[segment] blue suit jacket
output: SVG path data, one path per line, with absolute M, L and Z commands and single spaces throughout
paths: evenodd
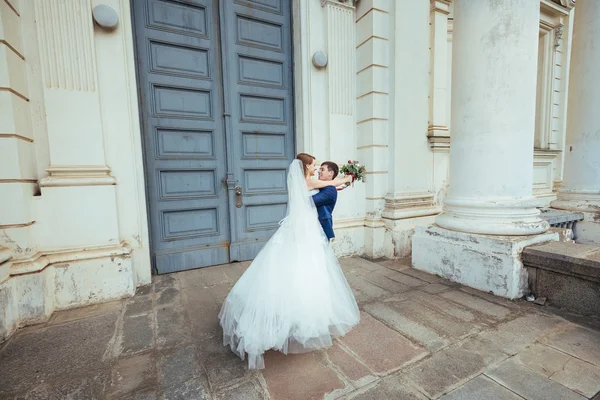
M 338 194 L 336 188 L 332 186 L 328 186 L 321 189 L 317 194 L 313 195 L 313 200 L 317 209 L 319 220 L 328 239 L 331 239 L 335 237 L 332 222 L 332 213 L 335 207 L 337 200 L 337 196 Z

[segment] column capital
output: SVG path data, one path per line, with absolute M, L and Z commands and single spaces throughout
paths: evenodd
M 418 192 L 414 193 L 394 193 L 388 194 L 385 198 L 385 205 L 382 215 L 383 219 L 390 220 L 398 220 L 417 217 L 436 215 L 441 211 L 441 207 L 435 204 L 434 193 L 430 192 Z
M 444 151 L 448 152 L 450 148 L 450 139 L 449 128 L 444 125 L 435 126 L 437 125 L 429 125 L 427 135 L 430 146 L 433 151 Z
M 354 10 L 359 0 L 321 0 L 321 5 L 322 7 L 331 6 L 344 8 L 348 8 Z
M 566 8 L 570 10 L 571 9 L 576 6 L 575 5 L 576 1 L 574 0 L 554 0 L 554 2 L 561 5 Z
M 442 14 L 449 15 L 450 13 L 450 9 L 451 1 L 449 0 L 430 0 L 430 11 L 433 12 L 438 12 Z

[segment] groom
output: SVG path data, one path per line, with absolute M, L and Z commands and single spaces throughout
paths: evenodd
M 321 191 L 313 196 L 313 200 L 317 209 L 319 221 L 329 241 L 331 241 L 335 236 L 333 229 L 332 218 L 332 213 L 335 207 L 337 199 L 337 189 L 333 186 L 327 186 L 319 190 Z M 330 181 L 337 177 L 339 170 L 338 165 L 330 161 L 326 161 L 321 164 L 318 173 L 319 180 L 326 181 Z

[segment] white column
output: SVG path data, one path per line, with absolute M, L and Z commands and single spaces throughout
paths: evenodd
M 564 152 L 565 159 L 563 184 L 558 193 L 558 200 L 552 203 L 552 207 L 561 209 L 588 212 L 600 215 L 600 48 L 600 3 L 596 0 L 577 0 L 574 20 L 569 87 L 566 140 Z M 596 237 L 596 242 L 600 242 L 600 237 Z
M 466 232 L 497 235 L 526 235 L 542 233 L 548 229 L 548 224 L 539 218 L 539 211 L 533 206 L 532 183 L 533 148 L 535 119 L 536 76 L 539 20 L 540 14 L 539 3 L 531 0 L 456 0 L 454 8 L 454 25 L 451 116 L 452 126 L 450 158 L 450 184 L 443 211 L 436 219 L 436 223 L 443 228 Z
M 447 112 L 447 89 L 448 79 L 447 75 L 448 69 L 448 16 L 450 12 L 450 0 L 430 0 L 430 55 L 429 59 L 430 63 L 429 74 L 430 81 L 429 96 L 429 112 L 428 135 L 430 145 L 432 149 L 447 148 L 449 138 Z

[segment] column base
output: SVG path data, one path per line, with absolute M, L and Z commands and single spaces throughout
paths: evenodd
M 428 226 L 434 223 L 435 217 L 432 215 L 398 220 L 384 219 L 386 226 L 386 237 L 385 242 L 386 252 L 385 257 L 393 259 L 410 257 L 412 250 L 412 238 L 414 234 L 416 226 Z
M 528 281 L 527 272 L 520 259 L 520 253 L 524 247 L 540 243 L 559 240 L 559 235 L 555 232 L 525 236 L 492 236 L 470 233 L 452 231 L 435 226 L 428 227 L 416 227 L 412 242 L 412 264 L 414 268 L 424 271 L 467 286 L 499 296 L 511 299 L 521 298 L 528 293 Z
M 375 259 L 388 256 L 386 252 L 388 247 L 386 241 L 386 229 L 385 224 L 382 220 L 366 218 L 365 221 L 365 248 L 364 255 L 370 258 Z
M 536 200 L 533 196 L 531 198 L 508 201 L 501 199 L 489 199 L 481 200 L 445 198 L 443 213 L 436 217 L 436 225 L 451 230 L 489 235 L 513 236 L 534 235 L 543 233 L 549 229 L 549 224 L 540 218 L 540 211 L 533 205 Z
M 586 191 L 588 192 L 580 191 L 576 192 L 563 189 L 559 189 L 558 199 L 551 203 L 551 207 L 553 208 L 572 211 L 596 213 L 600 214 L 600 192 L 596 191 Z

